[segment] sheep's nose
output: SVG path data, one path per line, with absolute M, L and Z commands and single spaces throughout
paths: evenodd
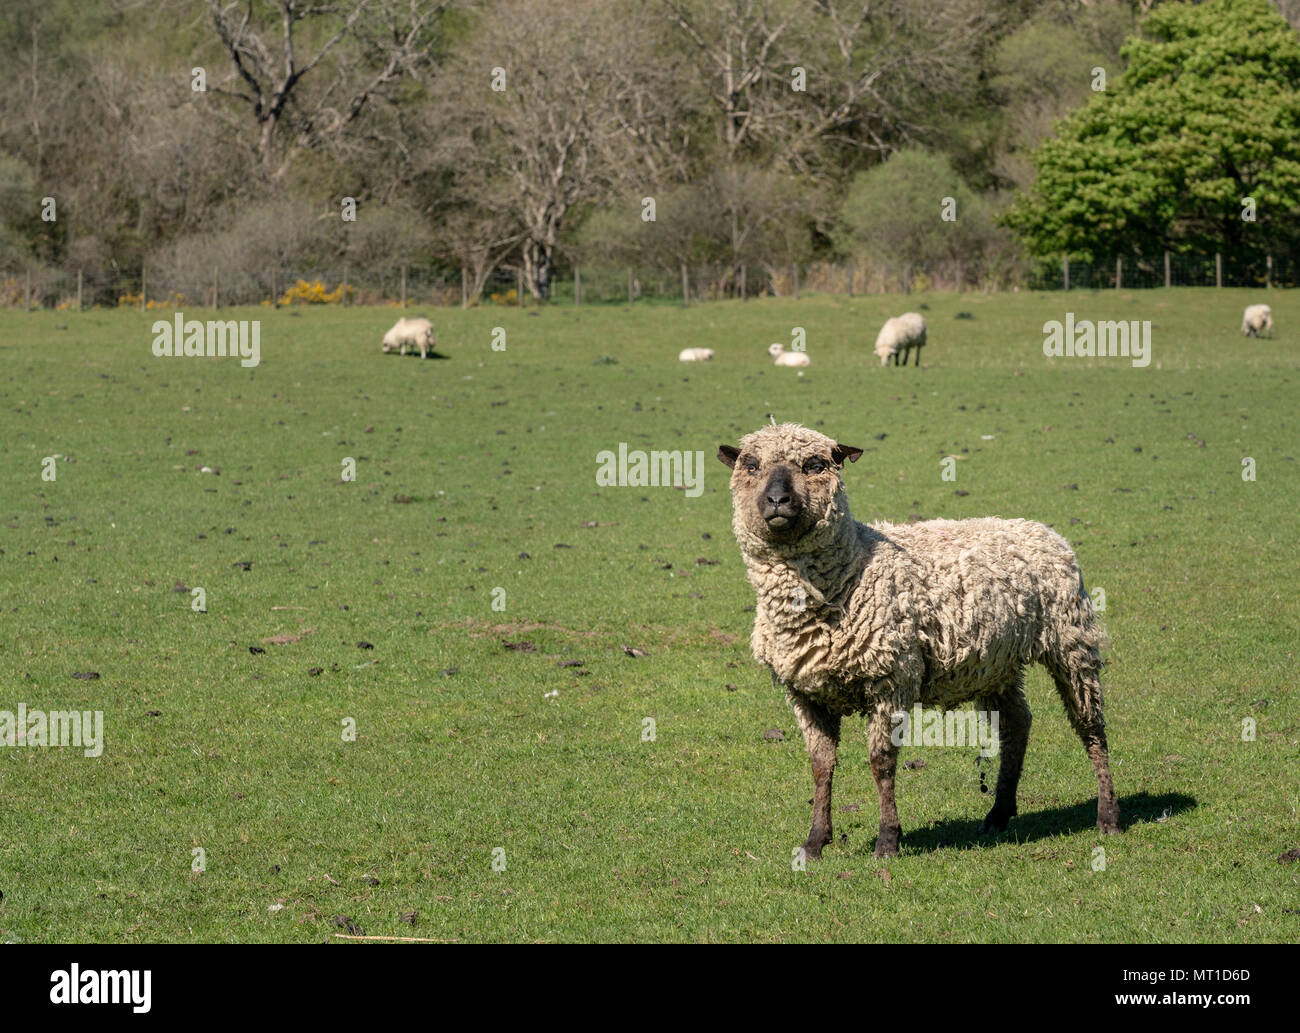
M 790 494 L 784 493 L 777 489 L 776 491 L 768 492 L 766 496 L 767 500 L 774 505 L 782 505 L 790 503 Z

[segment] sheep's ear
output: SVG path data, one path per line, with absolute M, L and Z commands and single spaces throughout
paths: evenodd
M 723 444 L 719 446 L 717 455 L 718 459 L 733 470 L 739 454 L 739 449 L 728 445 Z
M 862 449 L 837 443 L 832 450 L 832 457 L 838 466 L 842 467 L 846 460 L 850 462 L 855 462 L 863 453 Z

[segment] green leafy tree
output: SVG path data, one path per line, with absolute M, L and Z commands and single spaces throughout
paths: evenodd
M 1034 153 L 1037 178 L 1032 190 L 1020 197 L 1004 218 L 1032 253 L 1042 256 L 1066 253 L 1089 260 L 1168 249 L 1188 253 L 1220 251 L 1240 269 L 1260 264 L 1268 249 L 1292 249 L 1300 238 L 1300 38 L 1266 0 L 1215 0 L 1199 5 L 1172 4 L 1159 7 L 1143 23 L 1145 38 L 1132 38 L 1122 50 L 1128 69 L 1087 105 L 1061 121 L 1057 134 Z M 1242 216 L 1253 198 L 1254 221 Z

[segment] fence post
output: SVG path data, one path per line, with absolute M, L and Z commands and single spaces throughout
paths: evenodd
M 1115 289 L 1119 290 L 1122 286 L 1122 256 L 1117 256 L 1116 261 L 1115 284 Z
M 1271 289 L 1273 262 L 1271 254 L 1266 257 L 1266 289 Z
M 461 272 L 462 302 L 462 309 L 467 309 L 468 303 L 468 275 L 466 266 L 462 263 Z
M 82 310 L 83 288 L 83 271 L 78 268 L 77 281 L 77 311 L 79 314 Z
M 516 289 L 517 293 L 518 305 L 520 308 L 524 308 L 524 296 L 523 273 L 522 269 L 517 269 L 517 284 Z
M 1168 250 L 1164 250 L 1164 270 L 1165 288 L 1171 288 L 1171 273 L 1170 254 Z
M 575 263 L 574 270 L 574 302 L 575 306 L 580 305 L 580 267 Z
M 213 309 L 219 309 L 219 273 L 214 269 L 213 278 Z
M 854 262 L 850 261 L 847 268 L 847 294 L 851 299 L 854 295 L 854 288 L 855 266 Z
M 343 267 L 343 273 L 341 299 L 343 307 L 347 307 L 349 303 L 348 300 L 348 267 L 346 263 Z
M 273 266 L 271 272 L 271 283 L 272 305 L 274 309 L 278 309 L 279 303 L 278 295 L 277 268 Z
M 146 310 L 147 283 L 145 266 L 142 263 L 141 276 L 140 309 L 142 312 Z
M 31 312 L 31 272 L 29 267 L 26 272 L 25 303 L 25 312 Z
M 689 305 L 689 286 L 687 266 L 685 262 L 681 262 L 681 273 L 683 304 L 684 306 Z
M 1215 252 L 1215 284 L 1216 288 L 1222 288 L 1222 277 L 1221 256 L 1221 252 Z
M 404 263 L 401 268 L 401 308 L 406 309 L 407 283 L 407 267 Z
M 627 269 L 627 287 L 628 303 L 630 307 L 633 303 L 634 298 L 633 291 L 633 277 L 632 270 L 629 266 Z
M 798 274 L 798 263 L 792 263 L 792 272 L 794 296 L 797 300 L 799 298 L 800 294 Z
M 1063 277 L 1064 289 L 1067 293 L 1070 289 L 1070 277 L 1069 260 L 1068 255 L 1064 255 L 1062 264 L 1063 266 Z
M 746 267 L 743 262 L 740 267 L 740 275 L 739 279 L 740 295 L 742 301 L 746 300 Z

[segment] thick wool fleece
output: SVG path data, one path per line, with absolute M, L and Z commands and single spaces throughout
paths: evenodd
M 842 480 L 825 503 L 823 517 L 794 543 L 775 545 L 754 530 L 742 508 L 750 504 L 739 463 L 731 478 L 736 503 L 733 524 L 758 601 L 751 643 L 755 658 L 771 667 L 795 698 L 804 697 L 837 714 L 906 711 L 915 703 L 951 708 L 971 698 L 1018 694 L 1022 667 L 1032 661 L 1044 662 L 1058 683 L 1075 726 L 1101 722 L 1100 632 L 1070 545 L 1043 524 L 1019 519 L 934 520 L 913 525 L 861 524 L 852 519 Z M 767 458 L 781 457 L 795 465 L 835 447 L 830 438 L 796 424 L 765 428 L 742 439 L 741 450 Z

